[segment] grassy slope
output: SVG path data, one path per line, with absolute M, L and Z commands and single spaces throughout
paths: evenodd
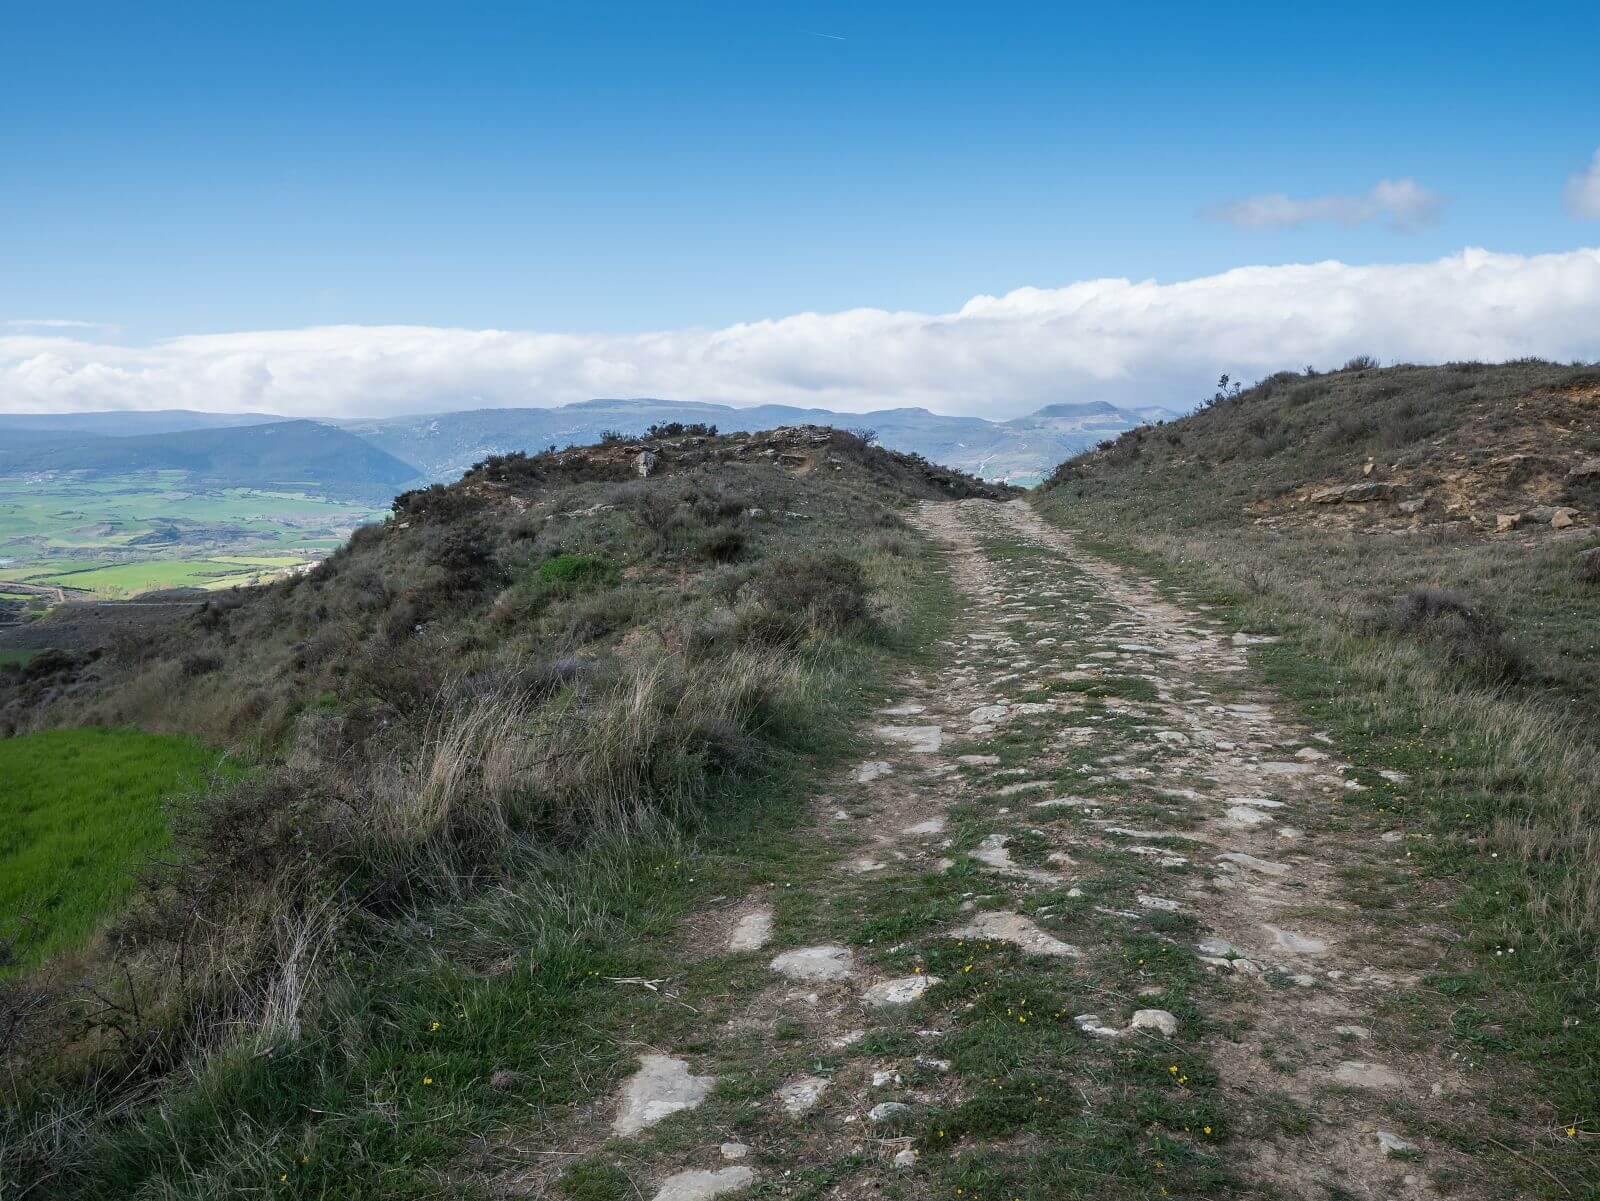
M 21 964 L 32 964 L 83 939 L 103 916 L 117 908 L 133 888 L 132 871 L 165 846 L 169 836 L 164 803 L 175 793 L 197 786 L 216 760 L 215 754 L 186 739 L 127 731 L 82 729 L 53 731 L 0 741 L 0 927 L 17 939 L 14 951 Z
M 466 485 L 362 538 L 314 578 L 277 587 L 127 659 L 112 661 L 90 712 L 180 728 L 224 729 L 265 761 L 249 782 L 205 799 L 179 844 L 195 867 L 172 881 L 208 920 L 198 934 L 153 896 L 136 908 L 128 956 L 102 964 L 102 984 L 131 1011 L 120 971 L 144 997 L 132 1037 L 69 1011 L 70 1040 L 28 1047 L 29 1076 L 14 1075 L 0 1170 L 66 1196 L 426 1196 L 470 1163 L 474 1138 L 583 1094 L 616 1073 L 641 1022 L 661 1019 L 659 998 L 613 981 L 667 975 L 656 937 L 708 897 L 740 891 L 814 849 L 789 834 L 807 780 L 851 749 L 845 733 L 887 667 L 925 645 L 950 608 L 931 555 L 891 512 L 905 494 L 884 484 L 885 460 L 847 438 L 837 472 L 797 477 L 767 461 L 624 484 L 518 466 L 513 499 Z M 228 967 L 200 984 L 163 969 L 180 954 Z M 873 602 L 869 621 L 853 615 L 857 587 Z M 85 1070 L 101 1074 L 90 1094 L 72 1085 Z M 601 570 L 573 570 L 577 555 L 593 556 Z
M 1270 678 L 1323 723 L 1356 766 L 1404 771 L 1410 782 L 1380 786 L 1355 798 L 1404 830 L 1414 863 L 1458 897 L 1454 912 L 1469 968 L 1453 978 L 1428 981 L 1436 1033 L 1473 1055 L 1520 1057 L 1542 1083 L 1539 1105 L 1553 1139 L 1600 1135 L 1600 827 L 1600 726 L 1600 593 L 1575 572 L 1578 551 L 1600 542 L 1592 531 L 1496 539 L 1463 520 L 1417 531 L 1364 512 L 1346 529 L 1294 519 L 1259 521 L 1263 504 L 1312 482 L 1355 479 L 1368 454 L 1410 468 L 1418 492 L 1429 489 L 1428 465 L 1487 455 L 1475 433 L 1483 427 L 1524 428 L 1528 417 L 1593 389 L 1593 375 L 1547 365 L 1344 372 L 1311 380 L 1283 380 L 1065 465 L 1035 503 L 1050 518 L 1084 533 L 1085 546 L 1156 575 L 1203 589 L 1244 628 L 1287 636 L 1258 655 Z M 1502 674 L 1449 632 L 1382 619 L 1397 596 L 1418 584 L 1459 588 L 1504 625 L 1494 641 L 1530 663 L 1521 673 Z M 1578 424 L 1579 451 L 1594 451 L 1595 427 Z M 1384 903 L 1411 904 L 1402 889 Z M 1369 903 L 1352 881 L 1351 902 Z

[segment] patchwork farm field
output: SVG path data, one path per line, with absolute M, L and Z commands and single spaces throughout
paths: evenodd
M 164 471 L 112 477 L 65 473 L 0 478 L 0 591 L 7 582 L 59 588 L 83 595 L 116 600 L 164 588 L 224 588 L 261 582 L 287 569 L 317 560 L 343 542 L 355 527 L 380 518 L 383 510 L 306 494 L 238 488 L 208 489 L 190 487 L 184 472 Z
M 86 938 L 103 918 L 116 910 L 131 890 L 134 871 L 169 841 L 166 800 L 198 785 L 218 762 L 217 754 L 188 738 L 89 728 L 43 732 L 0 740 L 0 937 L 13 946 L 13 966 L 35 963 Z

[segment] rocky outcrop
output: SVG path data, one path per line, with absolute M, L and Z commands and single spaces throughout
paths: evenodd
M 1408 493 L 1405 485 L 1390 481 L 1369 481 L 1352 484 L 1332 486 L 1312 493 L 1308 500 L 1315 504 L 1330 504 L 1343 503 L 1360 504 L 1401 500 Z

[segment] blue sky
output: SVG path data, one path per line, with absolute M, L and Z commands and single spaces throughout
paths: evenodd
M 1561 185 L 1600 146 L 1600 6 L 1173 6 L 352 4 L 8 4 L 0 112 L 0 316 L 113 322 L 131 337 L 340 322 L 627 330 L 697 325 L 862 305 L 942 311 L 974 294 L 1109 275 L 1175 280 L 1246 263 L 1423 259 L 1471 245 L 1539 253 L 1600 240 L 1562 209 Z M 1354 194 L 1405 176 L 1450 198 L 1435 226 L 1403 234 L 1379 224 L 1240 231 L 1201 217 L 1206 206 L 1261 192 Z
M 106 4 L 63 1 L 0 8 L 0 336 L 48 319 L 104 324 L 82 338 L 126 350 L 181 336 L 343 325 L 613 333 L 683 329 L 862 307 L 950 314 L 974 296 L 1112 277 L 1173 283 L 1252 264 L 1429 262 L 1473 246 L 1526 257 L 1600 245 L 1600 225 L 1562 193 L 1600 149 L 1600 5 L 1399 5 L 503 4 Z M 1241 228 L 1217 217 L 1227 204 L 1274 193 L 1314 203 L 1303 225 Z M 1381 180 L 1408 181 L 1428 203 L 1399 231 L 1364 199 Z M 38 405 L 47 393 L 6 384 L 3 369 L 37 353 L 32 343 L 0 353 L 0 406 Z

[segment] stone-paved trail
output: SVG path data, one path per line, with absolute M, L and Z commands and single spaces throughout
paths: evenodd
M 818 805 L 816 834 L 839 852 L 816 877 L 781 882 L 706 919 L 702 951 L 742 966 L 741 984 L 701 1006 L 716 1030 L 689 1048 L 653 1048 L 599 1120 L 630 1147 L 634 1179 L 655 1201 L 684 1201 L 753 1189 L 770 1196 L 995 1198 L 1197 1196 L 1410 1198 L 1495 1196 L 1438 1131 L 1471 1104 L 1463 1064 L 1406 1036 L 1393 1008 L 1441 958 L 1441 935 L 1398 926 L 1352 902 L 1348 882 L 1405 869 L 1403 835 L 1340 819 L 1340 807 L 1362 785 L 1315 730 L 1303 727 L 1249 672 L 1252 638 L 1169 601 L 1134 576 L 1083 554 L 1025 505 L 975 501 L 923 505 L 915 524 L 945 546 L 963 605 L 937 667 L 910 681 L 872 727 L 869 756 Z

